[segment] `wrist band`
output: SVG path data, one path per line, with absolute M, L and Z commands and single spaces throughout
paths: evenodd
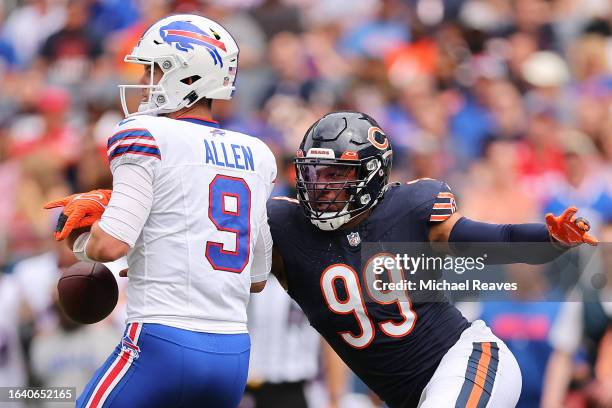
M 85 232 L 77 237 L 74 243 L 73 248 L 73 252 L 76 258 L 81 261 L 92 263 L 97 263 L 88 257 L 86 253 L 86 248 L 91 236 L 91 232 Z

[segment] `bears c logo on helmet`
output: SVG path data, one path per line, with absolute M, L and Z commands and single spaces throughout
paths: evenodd
M 380 128 L 376 127 L 370 127 L 368 131 L 368 141 L 378 149 L 383 151 L 389 147 L 389 143 L 388 139 L 384 133 Z

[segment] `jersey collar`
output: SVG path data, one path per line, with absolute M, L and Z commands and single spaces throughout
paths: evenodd
M 194 116 L 184 116 L 176 118 L 178 120 L 185 121 L 210 127 L 219 128 L 219 122 L 207 118 Z

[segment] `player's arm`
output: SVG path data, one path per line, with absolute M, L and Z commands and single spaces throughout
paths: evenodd
M 268 221 L 267 206 L 263 210 L 259 217 L 260 224 L 259 231 L 254 247 L 254 257 L 251 268 L 251 293 L 259 293 L 264 289 L 267 279 L 272 268 L 273 256 L 273 242 L 270 227 Z M 266 199 L 269 198 L 274 188 L 277 173 L 276 160 L 272 152 L 265 143 L 261 142 L 262 147 L 261 151 L 263 155 L 268 155 L 264 169 L 264 173 L 267 181 L 265 185 L 266 191 Z
M 113 191 L 97 190 L 84 194 L 78 194 L 46 204 L 45 208 L 64 207 L 55 236 L 58 241 L 71 236 L 68 242 L 78 260 L 93 262 L 105 262 L 115 260 L 126 254 L 129 249 L 134 246 L 152 207 L 154 176 L 161 163 L 161 152 L 153 135 L 141 125 L 137 124 L 137 119 L 133 118 L 119 123 L 113 135 L 108 139 L 107 152 L 113 179 Z M 79 234 L 70 232 L 91 226 L 90 230 L 81 230 Z
M 82 234 L 85 238 L 78 239 L 80 235 L 75 237 L 68 242 L 72 250 L 84 253 L 88 259 L 97 262 L 112 262 L 126 255 L 130 248 L 128 244 L 108 234 L 100 228 L 98 220 L 92 226 L 89 232 Z M 87 235 L 89 238 L 86 245 L 84 245 Z M 83 241 L 82 248 L 78 245 Z M 71 246 L 70 241 L 73 241 Z M 74 244 L 77 244 L 76 249 Z
M 251 266 L 251 282 L 250 293 L 259 293 L 264 289 L 272 264 L 272 239 L 269 226 L 267 222 L 267 217 L 264 211 L 261 222 L 258 235 L 254 245 L 253 258 Z
M 153 174 L 145 168 L 137 164 L 126 163 L 116 166 L 113 173 L 113 193 L 108 205 L 100 220 L 94 223 L 90 231 L 81 234 L 72 241 L 72 248 L 78 260 L 93 262 L 109 262 L 114 261 L 126 255 L 129 249 L 134 246 L 150 212 L 153 200 Z
M 296 199 L 285 197 L 275 197 L 268 200 L 267 205 L 268 221 L 271 228 L 271 232 L 275 243 L 273 247 L 272 256 L 272 266 L 271 271 L 283 288 L 287 291 L 288 287 L 287 276 L 285 270 L 285 262 L 281 250 L 282 245 L 287 238 L 285 235 L 288 229 L 287 224 L 292 222 L 294 212 L 299 204 Z
M 270 227 L 268 220 L 267 208 L 264 208 L 259 218 L 260 223 L 259 232 L 255 245 L 253 262 L 251 268 L 251 293 L 256 293 L 260 292 L 264 289 L 268 276 L 271 271 L 272 265 L 273 242 Z M 267 155 L 265 172 L 267 179 L 265 186 L 266 190 L 266 199 L 268 199 L 273 191 L 277 172 L 275 157 L 269 148 L 262 142 L 262 154 Z
M 457 253 L 462 246 L 452 244 L 486 243 L 540 243 L 552 245 L 544 245 L 533 251 L 497 251 L 494 258 L 490 258 L 488 262 L 503 263 L 545 263 L 551 261 L 571 247 L 583 243 L 596 245 L 597 241 L 587 233 L 590 227 L 588 221 L 582 218 L 575 218 L 576 207 L 570 207 L 561 215 L 557 217 L 547 213 L 546 223 L 506 224 L 495 224 L 480 222 L 461 216 L 457 211 L 444 221 L 436 223 L 429 228 L 429 242 L 435 242 L 450 243 L 447 247 L 449 253 Z
M 71 232 L 67 240 L 68 245 L 74 252 L 76 243 L 76 251 L 79 251 L 79 246 L 84 246 L 84 241 L 89 237 L 87 244 L 87 256 L 91 261 L 102 262 L 111 262 L 126 255 L 129 249 L 129 245 L 104 232 L 99 226 L 97 220 L 91 227 L 78 229 Z
M 596 244 L 597 240 L 588 235 L 589 223 L 582 218 L 575 218 L 576 208 L 571 206 L 561 215 L 556 217 L 551 214 L 546 214 L 546 223 L 514 224 L 494 224 L 475 221 L 461 215 L 457 210 L 454 194 L 446 183 L 429 179 L 409 183 L 413 197 L 420 197 L 421 203 L 415 210 L 416 215 L 427 224 L 429 242 L 439 243 L 445 253 L 466 256 L 482 252 L 482 245 L 469 245 L 473 243 L 543 243 L 534 250 L 513 250 L 508 246 L 489 245 L 487 263 L 526 263 L 537 264 L 550 262 L 572 246 L 583 243 Z

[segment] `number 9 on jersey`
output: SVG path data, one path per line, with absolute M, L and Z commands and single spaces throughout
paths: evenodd
M 233 251 L 224 249 L 223 242 L 206 241 L 206 258 L 215 270 L 237 273 L 241 273 L 248 263 L 250 255 L 250 220 L 251 192 L 245 180 L 240 178 L 223 175 L 217 175 L 209 185 L 209 203 L 208 216 L 218 230 L 235 235 L 235 246 Z

